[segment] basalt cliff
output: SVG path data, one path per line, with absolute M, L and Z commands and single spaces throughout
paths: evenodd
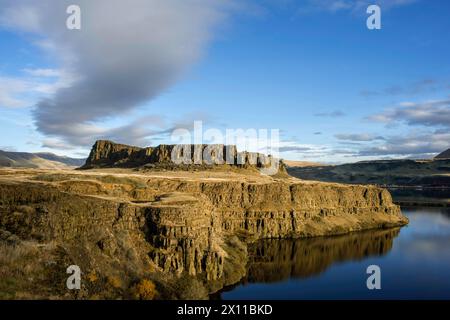
M 129 168 L 175 170 L 207 170 L 221 168 L 249 169 L 251 170 L 267 168 L 274 166 L 276 173 L 286 173 L 286 167 L 282 160 L 276 159 L 271 156 L 253 152 L 238 152 L 236 146 L 216 144 L 206 145 L 160 145 L 156 147 L 148 147 L 144 148 L 120 144 L 105 140 L 99 140 L 93 146 L 85 164 L 81 169 L 106 168 Z
M 5 279 L 0 286 L 0 298 L 103 298 L 182 299 L 205 298 L 210 294 L 251 276 L 252 247 L 247 246 L 262 239 L 296 239 L 345 234 L 370 229 L 385 229 L 401 226 L 408 222 L 393 202 L 388 191 L 373 186 L 347 185 L 300 180 L 286 175 L 261 175 L 256 169 L 264 167 L 268 162 L 249 162 L 248 154 L 241 154 L 245 161 L 240 165 L 212 165 L 219 170 L 193 170 L 194 163 L 177 170 L 168 160 L 174 147 L 140 148 L 99 141 L 94 146 L 83 170 L 35 170 L 1 169 L 0 175 L 0 276 Z M 67 269 L 71 265 L 78 265 L 83 273 L 82 290 L 69 291 L 66 287 Z M 378 246 L 366 241 L 366 247 L 379 251 Z M 308 266 L 322 259 L 302 262 Z M 239 153 L 232 151 L 233 157 L 239 157 Z M 164 166 L 148 166 L 163 163 Z M 368 252 L 363 246 L 360 252 Z

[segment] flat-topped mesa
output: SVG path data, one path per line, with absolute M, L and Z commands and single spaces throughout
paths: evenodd
M 83 169 L 121 167 L 126 168 L 149 166 L 177 169 L 187 168 L 200 165 L 206 166 L 227 165 L 243 168 L 265 168 L 276 167 L 276 171 L 285 172 L 285 166 L 283 162 L 271 156 L 258 153 L 248 152 L 238 152 L 235 145 L 212 144 L 208 145 L 193 144 L 183 145 L 160 145 L 156 147 L 148 147 L 144 148 L 115 143 L 111 141 L 103 140 L 98 140 L 94 144 L 83 168 Z

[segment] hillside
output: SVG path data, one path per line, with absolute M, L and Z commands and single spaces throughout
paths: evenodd
M 305 161 L 301 161 L 287 160 L 283 159 L 283 162 L 287 165 L 285 166 L 293 168 L 298 167 L 313 167 L 324 166 L 324 164 L 316 162 Z
M 446 149 L 448 150 L 444 151 L 436 156 L 434 159 L 450 159 L 450 149 Z
M 432 187 L 450 187 L 450 159 L 438 159 L 434 160 L 392 160 L 366 161 L 349 164 L 330 166 L 288 168 L 288 174 L 304 180 L 313 180 L 329 182 L 349 183 L 356 184 L 373 184 L 387 186 L 409 186 Z
M 78 167 L 82 166 L 85 162 L 85 159 L 78 158 L 74 158 L 63 156 L 59 156 L 52 153 L 35 153 L 33 154 L 37 156 L 44 159 L 56 162 L 59 162 L 64 164 L 68 166 Z
M 62 169 L 70 167 L 78 167 L 84 164 L 85 159 L 79 159 L 60 156 L 50 153 L 37 153 L 15 152 L 4 151 L 0 150 L 0 167 L 34 168 L 47 169 Z

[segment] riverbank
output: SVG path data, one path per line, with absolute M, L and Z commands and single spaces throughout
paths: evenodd
M 445 188 L 433 187 L 423 187 L 417 186 L 413 187 L 405 186 L 385 186 L 390 192 L 393 198 L 394 203 L 403 207 L 441 207 L 446 208 L 450 207 L 450 188 L 444 187 Z

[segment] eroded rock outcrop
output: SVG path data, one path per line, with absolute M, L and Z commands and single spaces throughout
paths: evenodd
M 255 169 L 274 167 L 274 174 L 279 172 L 286 173 L 285 165 L 281 160 L 273 158 L 272 156 L 249 152 L 238 152 L 236 146 L 232 145 L 223 145 L 219 144 L 211 145 L 160 145 L 156 147 L 151 147 L 143 148 L 119 144 L 105 140 L 100 140 L 95 143 L 85 164 L 82 169 L 117 167 L 122 167 L 126 168 L 146 166 L 150 168 L 177 169 L 190 169 L 195 167 L 199 167 L 206 170 L 209 167 L 226 166 Z

